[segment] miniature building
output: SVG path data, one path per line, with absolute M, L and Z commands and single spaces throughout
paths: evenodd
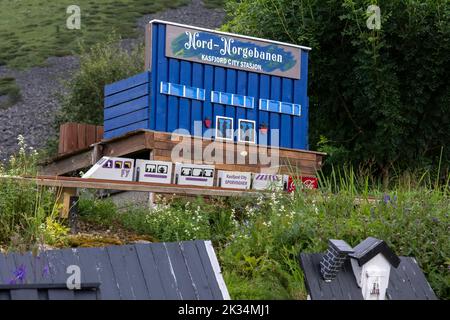
M 187 241 L 176 243 L 161 243 L 139 244 L 98 248 L 80 248 L 43 251 L 35 257 L 31 252 L 24 254 L 16 253 L 0 254 L 0 300 L 112 300 L 147 300 L 151 299 L 188 300 L 217 300 L 230 299 L 228 292 L 222 277 L 217 259 L 210 241 Z M 67 283 L 75 285 L 69 278 L 76 268 L 79 267 L 81 277 L 78 288 L 69 288 Z
M 147 129 L 171 133 L 177 129 L 184 129 L 192 135 L 203 136 L 208 129 L 213 129 L 209 135 L 214 139 L 237 141 L 247 143 L 266 144 L 295 149 L 308 149 L 308 97 L 307 92 L 308 70 L 308 53 L 310 48 L 284 43 L 248 37 L 157 20 L 152 20 L 146 36 L 147 48 L 146 64 L 147 70 L 143 73 L 105 87 L 104 138 L 112 138 L 137 129 Z M 264 132 L 268 129 L 279 129 L 279 140 Z M 197 131 L 195 127 L 196 120 L 200 125 Z
M 410 300 L 433 300 L 437 298 L 416 261 L 413 257 L 398 257 L 383 240 L 369 237 L 352 249 L 344 240 L 329 240 L 329 248 L 325 254 L 318 253 L 308 254 L 300 253 L 300 263 L 305 275 L 305 282 L 307 287 L 309 300 Z
M 214 165 L 214 184 L 218 185 L 218 171 L 228 171 L 231 176 L 240 177 L 240 173 L 265 173 L 274 175 L 293 174 L 299 177 L 298 181 L 314 181 L 316 173 L 321 167 L 324 153 L 309 150 L 308 128 L 309 101 L 307 92 L 308 78 L 308 57 L 310 48 L 291 44 L 222 32 L 153 19 L 146 29 L 146 52 L 144 72 L 105 86 L 103 138 L 88 146 L 75 140 L 84 140 L 85 132 L 76 132 L 77 125 L 65 135 L 61 135 L 60 140 L 64 153 L 48 161 L 41 172 L 46 175 L 73 175 L 95 164 L 103 157 L 117 157 L 177 163 L 191 163 L 205 165 Z M 174 152 L 185 140 L 190 149 L 177 158 L 178 153 Z M 228 185 L 240 183 L 238 179 Z M 233 145 L 230 150 L 224 145 Z M 139 180 L 142 175 L 139 166 Z

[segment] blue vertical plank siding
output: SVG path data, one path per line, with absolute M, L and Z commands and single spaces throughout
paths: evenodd
M 205 138 L 211 138 L 212 134 L 212 128 L 215 124 L 214 123 L 215 119 L 213 117 L 213 110 L 214 106 L 211 102 L 209 93 L 213 90 L 214 71 L 214 67 L 210 65 L 204 65 L 204 86 L 206 94 L 206 99 L 203 105 L 203 119 L 208 118 L 211 120 L 211 128 L 204 127 L 205 133 L 204 131 Z
M 179 128 L 184 130 L 191 131 L 191 99 L 185 98 L 180 98 L 179 109 L 180 113 L 179 124 Z M 180 83 L 184 85 L 191 86 L 192 63 L 187 61 L 181 61 L 180 66 L 181 73 L 180 76 Z
M 307 94 L 308 64 L 308 51 L 301 49 L 301 58 L 300 79 L 293 79 L 205 64 L 166 57 L 166 23 L 156 22 L 152 25 L 152 70 L 105 86 L 105 138 L 111 138 L 135 129 L 148 129 L 170 133 L 179 128 L 184 129 L 194 134 L 194 121 L 200 121 L 203 135 L 207 129 L 204 123 L 205 118 L 211 119 L 211 129 L 215 130 L 216 116 L 224 116 L 233 118 L 234 131 L 238 129 L 239 119 L 254 120 L 257 133 L 257 143 L 262 145 L 276 143 L 270 140 L 270 129 L 279 129 L 279 147 L 308 150 L 308 114 L 309 102 Z M 254 108 L 248 108 L 211 102 L 211 90 L 246 96 L 254 97 Z M 161 81 L 177 85 L 183 85 L 204 90 L 204 98 L 194 99 L 160 92 Z M 301 105 L 301 116 L 259 109 L 259 99 L 268 99 Z M 267 135 L 259 135 L 259 128 L 262 123 L 266 124 L 269 130 Z
M 220 67 L 214 67 L 214 82 L 213 87 L 215 91 L 220 91 L 222 92 L 226 90 L 226 71 L 224 68 Z M 212 127 L 215 128 L 216 122 L 216 117 L 219 116 L 225 116 L 225 108 L 222 104 L 214 103 L 213 105 L 212 103 L 213 109 Z M 214 137 L 215 135 L 215 130 L 213 133 Z
M 281 114 L 280 118 L 280 146 L 288 148 L 292 146 L 292 128 L 291 124 L 293 116 L 286 114 Z M 292 84 L 293 80 L 285 78 L 282 81 L 282 86 L 281 101 L 286 102 L 293 103 L 293 86 Z
M 158 27 L 158 44 L 157 48 L 153 48 L 157 53 L 157 64 L 152 67 L 157 70 L 156 80 L 157 88 L 161 81 L 168 81 L 168 60 L 165 56 L 165 27 Z M 156 103 L 154 106 L 156 110 L 155 119 L 156 120 L 154 129 L 158 131 L 167 131 L 167 104 L 168 100 L 167 96 L 160 93 L 157 89 L 155 93 L 156 97 Z
M 233 69 L 227 69 L 226 72 L 226 87 L 225 92 L 234 94 L 236 93 L 237 71 Z M 231 105 L 226 105 L 225 108 L 225 117 L 229 117 L 234 119 L 234 128 L 237 128 L 236 107 L 235 107 Z
M 281 142 L 280 121 L 280 114 L 276 112 L 270 112 L 269 125 L 271 131 L 267 134 L 269 134 L 269 144 L 272 145 L 281 146 Z M 270 89 L 270 99 L 272 100 L 281 101 L 281 80 L 279 77 L 271 76 Z M 271 133 L 273 129 L 278 130 L 278 137 L 274 136 L 273 138 Z M 275 137 L 276 141 L 271 141 Z
M 168 122 L 168 126 L 167 131 L 172 132 L 178 128 L 179 128 L 179 102 L 180 98 L 173 96 L 168 96 L 168 110 L 167 114 Z M 176 59 L 169 59 L 169 83 L 180 83 L 180 61 Z
M 200 125 L 203 126 L 202 107 L 202 102 L 198 100 L 192 100 L 191 109 L 192 107 L 191 116 L 192 114 L 191 124 L 191 128 L 190 132 L 194 135 L 203 134 L 202 130 L 198 134 L 194 130 L 195 123 L 200 121 Z M 204 88 L 204 84 L 202 75 L 204 71 L 204 66 L 198 63 L 193 63 L 192 78 L 192 86 L 199 88 Z
M 247 72 L 243 71 L 237 71 L 237 84 L 236 93 L 240 95 L 247 95 L 247 87 L 246 89 L 247 81 Z M 236 121 L 235 125 L 235 129 L 239 131 L 239 119 L 243 119 L 246 120 L 248 119 L 246 111 L 247 108 L 240 107 L 236 107 L 235 121 Z
M 265 124 L 270 130 L 271 128 L 269 122 L 269 112 L 265 111 L 260 111 L 259 108 L 259 99 L 270 99 L 270 76 L 266 75 L 261 75 L 260 78 L 260 94 L 257 101 L 258 104 L 259 124 Z M 267 134 L 259 134 L 258 137 L 258 143 L 262 145 L 268 145 L 269 141 L 269 133 L 270 135 L 269 131 Z

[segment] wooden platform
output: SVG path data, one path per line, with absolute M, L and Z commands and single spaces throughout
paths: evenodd
M 203 148 L 225 148 L 223 142 L 215 140 L 196 138 L 194 137 L 140 129 L 116 138 L 101 141 L 78 151 L 58 156 L 43 163 L 41 173 L 45 175 L 57 176 L 75 174 L 79 171 L 88 168 L 94 164 L 103 156 L 127 157 L 175 162 L 171 157 L 173 147 L 182 141 L 191 145 L 193 151 L 194 144 Z M 241 171 L 258 173 L 267 169 L 271 166 L 261 162 L 259 158 L 257 163 L 250 163 L 250 159 L 254 159 L 257 154 L 262 153 L 270 157 L 274 151 L 266 146 L 234 143 L 234 162 L 227 158 L 227 154 L 215 155 L 215 159 L 222 159 L 219 164 L 205 161 L 200 157 L 195 158 L 194 151 L 190 154 L 181 154 L 180 162 L 188 162 L 214 164 L 217 170 Z M 315 176 L 317 170 L 321 168 L 324 153 L 304 150 L 298 150 L 283 148 L 278 148 L 279 162 L 277 169 L 279 174 L 286 174 L 293 173 L 306 176 Z M 247 156 L 242 156 L 244 150 Z
M 81 188 L 90 189 L 116 190 L 127 191 L 151 192 L 167 194 L 188 195 L 224 196 L 258 195 L 262 191 L 235 189 L 228 189 L 217 187 L 209 187 L 185 185 L 168 184 L 141 182 L 130 182 L 113 180 L 99 179 L 86 179 L 73 177 L 39 176 L 35 178 L 17 177 L 1 177 L 3 178 L 7 178 L 35 183 L 40 186 L 45 186 L 61 188 L 72 188 L 77 189 Z

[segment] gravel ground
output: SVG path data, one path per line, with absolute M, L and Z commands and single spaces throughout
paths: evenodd
M 9 109 L 0 111 L 0 163 L 17 151 L 17 135 L 22 134 L 29 146 L 38 149 L 45 146 L 48 137 L 55 134 L 52 124 L 54 119 L 55 112 L 59 107 L 57 95 L 66 92 L 61 81 L 69 79 L 79 66 L 79 60 L 75 55 L 65 57 L 50 57 L 45 67 L 36 67 L 23 71 L 13 70 L 4 66 L 0 66 L 0 77 L 14 77 L 21 90 L 22 99 Z M 221 9 L 206 9 L 201 0 L 193 0 L 189 5 L 175 9 L 171 9 L 154 14 L 143 16 L 137 23 L 139 29 L 143 31 L 146 24 L 153 19 L 158 19 L 210 28 L 218 28 L 223 22 L 226 13 Z M 142 40 L 143 34 L 142 31 L 139 39 L 127 39 L 122 42 L 122 46 L 130 48 Z
M 53 124 L 54 115 L 59 106 L 57 94 L 62 94 L 64 91 L 63 81 L 68 79 L 73 72 L 79 67 L 78 58 L 73 56 L 65 57 L 50 57 L 47 61 L 47 66 L 43 67 L 34 67 L 25 71 L 11 70 L 4 66 L 0 67 L 0 77 L 14 77 L 21 90 L 21 100 L 13 106 L 0 112 L 0 161 L 4 160 L 17 150 L 17 138 L 19 134 L 23 135 L 27 144 L 35 148 L 44 147 L 48 136 L 54 135 Z

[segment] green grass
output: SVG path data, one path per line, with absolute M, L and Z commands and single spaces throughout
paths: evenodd
M 210 8 L 223 8 L 225 4 L 226 0 L 204 0 L 205 7 Z
M 5 109 L 13 105 L 18 101 L 20 100 L 20 89 L 17 85 L 15 79 L 10 77 L 3 77 L 5 78 L 0 78 L 0 110 Z
M 147 1 L 143 0 L 80 0 L 75 2 L 81 9 L 81 30 L 70 30 L 66 28 L 66 21 L 69 16 L 66 12 L 66 8 L 75 3 L 71 0 L 23 0 L 19 1 L 0 1 L 0 65 L 4 64 L 17 68 L 25 68 L 43 63 L 48 56 L 62 56 L 71 54 L 78 51 L 78 41 L 83 40 L 89 46 L 103 39 L 113 30 L 118 31 L 122 37 L 132 37 L 136 35 L 136 20 L 146 14 L 157 12 L 167 8 L 171 8 L 186 4 L 187 0 L 174 0 L 170 1 L 160 0 Z

